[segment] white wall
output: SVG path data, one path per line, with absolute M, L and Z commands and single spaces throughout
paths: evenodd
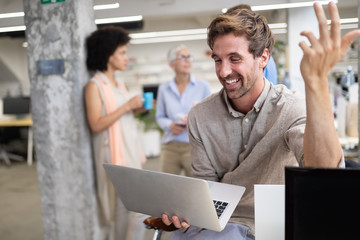
M 21 83 L 21 92 L 18 88 L 18 84 L 9 82 L 9 79 L 3 79 L 4 76 L 0 74 L 0 96 L 8 92 L 12 95 L 16 95 L 21 93 L 26 95 L 30 95 L 30 85 L 28 73 L 27 58 L 27 52 L 26 48 L 22 47 L 23 42 L 25 41 L 24 38 L 20 38 L 0 37 L 0 59 L 4 64 L 16 77 Z M 6 90 L 9 89 L 9 91 Z
M 145 84 L 157 84 L 170 81 L 174 75 L 174 73 L 168 65 L 166 57 L 167 53 L 170 48 L 179 44 L 179 42 L 175 42 L 171 43 L 156 43 L 150 44 L 128 45 L 128 54 L 134 63 L 129 64 L 128 70 L 118 75 L 124 79 L 130 89 L 134 89 L 137 86 L 141 86 Z M 222 87 L 218 81 L 215 73 L 213 60 L 207 55 L 209 48 L 206 43 L 206 40 L 197 40 L 195 41 L 185 41 L 180 43 L 187 46 L 194 57 L 192 68 L 192 73 L 198 78 L 209 81 L 213 92 L 217 91 Z

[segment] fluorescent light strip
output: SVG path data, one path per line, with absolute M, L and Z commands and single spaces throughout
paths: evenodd
M 8 13 L 0 14 L 0 18 L 8 18 L 21 17 L 25 16 L 24 12 L 15 12 L 11 13 Z
M 95 10 L 99 10 L 112 9 L 119 8 L 119 3 L 116 3 L 112 4 L 108 4 L 100 5 L 96 5 L 92 8 Z
M 358 23 L 359 19 L 357 18 L 343 18 L 345 19 L 340 19 L 340 24 L 354 23 Z M 331 24 L 331 20 L 327 20 L 327 24 Z
M 119 3 L 114 3 L 114 4 L 96 5 L 92 8 L 95 10 L 99 10 L 112 9 L 119 8 Z M 25 15 L 25 13 L 23 12 L 13 12 L 11 13 L 6 13 L 0 14 L 0 19 L 3 18 L 9 18 L 20 17 L 24 17 Z
M 277 29 L 273 29 L 272 32 L 274 34 L 286 34 L 287 33 L 287 29 L 285 28 L 281 28 Z
M 161 37 L 173 36 L 196 35 L 203 34 L 207 34 L 207 29 L 205 28 L 201 28 L 203 29 L 193 29 L 181 30 L 165 31 L 155 32 L 137 33 L 133 33 L 129 36 L 133 39 L 143 39 Z M 284 23 L 277 23 L 275 24 L 269 24 L 269 27 L 272 29 L 286 28 L 288 24 Z
M 277 23 L 273 24 L 268 24 L 269 28 L 272 29 L 287 28 L 287 23 Z
M 277 9 L 285 9 L 302 7 L 306 7 L 311 6 L 313 5 L 315 1 L 311 2 L 308 2 L 292 3 L 279 4 L 265 5 L 253 6 L 250 8 L 254 11 L 274 10 Z M 321 4 L 319 5 L 325 5 L 329 3 L 331 1 L 317 1 Z M 223 8 L 222 11 L 222 13 L 226 13 L 228 9 L 227 8 Z M 335 3 L 337 3 L 337 0 L 334 0 Z
M 24 26 L 18 26 L 6 27 L 2 27 L 0 28 L 0 32 L 9 32 L 20 31 L 24 31 L 26 30 L 26 26 L 22 25 Z
M 155 43 L 170 42 L 183 41 L 198 40 L 202 40 L 207 38 L 207 34 L 196 34 L 194 35 L 189 35 L 175 36 L 159 37 L 149 38 L 137 39 L 133 39 L 129 42 L 132 44 L 140 44 Z
M 112 18 L 103 19 L 99 19 L 95 20 L 95 23 L 98 24 L 111 23 L 122 22 L 137 21 L 142 20 L 142 16 L 132 16 L 128 17 Z M 19 31 L 23 31 L 27 28 L 23 25 L 21 26 L 4 27 L 0 27 L 0 32 L 10 32 Z
M 95 23 L 98 24 L 117 23 L 122 22 L 141 21 L 144 18 L 140 15 L 136 16 L 131 16 L 125 17 L 111 18 L 97 19 L 96 18 Z
M 310 1 L 312 2 L 307 2 L 291 3 L 279 4 L 265 5 L 257 6 L 253 6 L 250 8 L 254 11 L 260 11 L 267 10 L 282 9 L 293 8 L 304 7 L 313 6 L 313 5 L 315 1 Z M 316 1 L 321 5 L 325 5 L 332 1 Z M 335 0 L 333 2 L 337 3 L 339 1 Z
M 355 29 L 359 28 L 358 24 L 344 24 L 340 26 L 340 29 Z
M 163 37 L 169 36 L 188 35 L 201 34 L 205 34 L 207 33 L 207 29 L 205 28 L 201 29 L 196 29 L 182 30 L 166 31 L 154 32 L 140 33 L 136 33 L 130 34 L 130 37 L 133 39 L 142 39 L 146 38 Z
M 168 42 L 181 41 L 198 40 L 202 40 L 207 38 L 207 28 L 201 29 L 191 29 L 187 30 L 167 31 L 156 32 L 138 33 L 129 34 L 132 39 L 130 42 L 132 44 L 140 44 L 155 43 Z M 269 24 L 270 28 L 275 30 L 272 30 L 274 34 L 282 34 L 287 33 L 287 28 L 286 30 L 287 24 L 285 23 L 279 23 L 275 24 Z

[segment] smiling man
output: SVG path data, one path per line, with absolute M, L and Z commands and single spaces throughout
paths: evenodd
M 324 11 L 318 3 L 313 4 L 319 24 L 320 36 L 318 40 L 312 32 L 304 31 L 301 34 L 309 39 L 310 47 L 303 42 L 299 44 L 304 53 L 300 67 L 305 84 L 306 98 L 288 89 L 283 85 L 272 85 L 263 78 L 263 69 L 267 64 L 274 42 L 273 37 L 265 18 L 253 12 L 244 9 L 230 15 L 221 15 L 214 19 L 208 28 L 208 43 L 212 51 L 217 76 L 223 88 L 220 92 L 212 95 L 197 105 L 190 111 L 188 119 L 189 139 L 190 137 L 193 176 L 203 179 L 245 186 L 246 191 L 225 229 L 221 232 L 199 229 L 184 222 L 179 222 L 178 216 L 163 215 L 163 222 L 168 225 L 172 223 L 177 227 L 187 231 L 176 231 L 170 239 L 255 239 L 254 220 L 254 184 L 284 184 L 284 166 L 339 167 L 344 165 L 341 148 L 335 129 L 328 87 L 328 75 L 332 67 L 344 57 L 353 39 L 360 35 L 360 30 L 351 31 L 341 40 L 339 17 L 336 5 L 332 1 L 328 6 L 331 21 L 331 28 L 329 32 Z

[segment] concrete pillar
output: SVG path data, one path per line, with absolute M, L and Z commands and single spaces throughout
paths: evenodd
M 94 173 L 91 152 L 90 136 L 85 115 L 83 89 L 90 76 L 86 69 L 84 43 L 86 36 L 96 28 L 94 21 L 93 0 L 66 0 L 58 3 L 42 4 L 40 0 L 23 0 L 26 26 L 26 36 L 28 43 L 28 57 L 29 75 L 31 87 L 32 113 L 34 125 L 34 136 L 38 175 L 41 197 L 44 232 L 44 239 L 60 239 L 64 240 L 75 239 L 101 239 L 94 186 Z M 47 62 L 43 60 L 57 60 Z M 62 60 L 64 64 L 62 69 Z
M 300 32 L 304 30 L 308 30 L 313 32 L 318 38 L 318 26 L 316 16 L 313 7 L 302 7 L 300 8 L 293 8 L 288 10 L 288 29 L 289 63 L 289 73 L 291 84 L 291 89 L 299 91 L 305 94 L 305 87 L 303 79 L 301 75 L 300 68 L 300 64 L 303 54 L 302 50 L 299 46 L 299 42 L 305 40 L 309 43 L 306 38 L 300 36 Z

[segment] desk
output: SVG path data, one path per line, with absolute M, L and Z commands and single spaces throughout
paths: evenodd
M 0 119 L 0 127 L 28 127 L 28 137 L 27 156 L 27 162 L 29 166 L 32 165 L 33 159 L 32 154 L 33 156 L 33 135 L 32 128 L 33 122 L 31 118 L 26 118 L 22 119 Z

